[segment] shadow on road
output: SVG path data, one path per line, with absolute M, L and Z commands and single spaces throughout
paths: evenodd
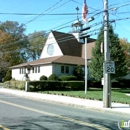
M 75 122 L 69 121 L 54 117 L 46 116 L 41 116 L 39 117 L 21 117 L 13 119 L 9 118 L 4 118 L 3 117 L 2 122 L 4 122 L 3 126 L 4 125 L 6 124 L 6 127 L 10 129 L 11 130 L 98 130 L 98 128 L 94 128 L 96 127 L 92 125 L 91 127 L 89 126 L 82 125 Z M 112 121 L 108 119 L 107 120 L 101 119 L 88 118 L 74 117 L 68 117 L 79 121 L 81 121 L 86 122 L 90 124 L 94 124 L 100 125 L 111 130 L 113 130 L 118 129 L 118 125 L 116 121 Z

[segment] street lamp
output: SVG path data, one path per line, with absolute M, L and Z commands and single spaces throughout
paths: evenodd
M 26 67 L 28 72 L 25 74 L 26 81 L 25 86 L 25 91 L 28 92 L 29 90 L 29 83 L 28 80 L 29 82 L 29 78 L 28 74 L 30 74 L 30 69 L 31 71 L 32 66 L 28 64 Z
M 31 71 L 32 66 L 28 64 L 27 66 L 28 74 L 30 74 L 30 69 Z
M 32 66 L 28 64 L 26 67 L 25 65 L 25 69 L 27 68 L 27 74 L 25 70 L 25 80 L 27 80 L 25 81 L 29 80 L 29 76 L 28 76 L 30 73 L 30 69 L 31 71 Z

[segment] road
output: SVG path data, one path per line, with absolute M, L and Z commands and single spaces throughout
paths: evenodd
M 58 104 L 50 102 L 46 102 L 42 101 L 28 99 L 11 95 L 1 94 L 0 95 L 0 130 L 74 130 L 106 130 L 118 130 L 118 121 L 119 121 L 123 120 L 121 119 L 128 120 L 130 119 L 126 116 L 121 115 L 112 113 L 106 113 L 102 111 L 98 111 L 86 109 L 78 108 L 70 106 Z

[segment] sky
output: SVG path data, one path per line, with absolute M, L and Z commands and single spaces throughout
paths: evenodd
M 83 0 L 0 0 L 0 6 L 1 4 L 0 13 L 0 20 L 1 22 L 5 22 L 7 20 L 12 21 L 16 21 L 20 24 L 24 24 L 26 29 L 25 34 L 28 35 L 29 33 L 33 33 L 35 31 L 44 31 L 49 32 L 50 30 L 54 30 L 63 32 L 67 33 L 73 30 L 71 26 L 73 22 L 77 19 L 77 14 L 76 7 L 80 8 L 79 9 L 78 14 L 79 20 L 81 20 L 81 15 L 83 3 Z M 118 34 L 119 38 L 127 38 L 130 43 L 130 0 L 108 0 L 109 16 L 109 20 L 114 20 L 115 18 L 116 22 L 112 23 L 114 30 L 115 33 Z M 92 26 L 90 30 L 88 30 L 88 34 L 90 34 L 92 39 L 93 38 L 97 38 L 97 33 L 99 33 L 99 30 L 102 25 L 103 19 L 103 12 L 104 8 L 103 6 L 104 0 L 86 0 L 89 12 L 86 18 L 93 17 L 96 19 L 87 26 Z

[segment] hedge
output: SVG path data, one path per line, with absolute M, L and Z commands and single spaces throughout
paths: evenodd
M 45 90 L 84 90 L 84 82 L 82 81 L 31 81 L 30 80 L 29 85 L 30 90 L 35 91 L 40 90 L 44 91 Z
M 5 87 L 10 88 L 24 90 L 25 88 L 25 81 L 15 81 L 9 80 L 11 81 L 6 81 L 5 83 Z
M 111 83 L 111 87 L 114 88 L 130 88 L 130 79 L 123 79 L 116 81 L 112 81 Z M 88 87 L 94 88 L 92 87 L 97 88 L 103 88 L 103 86 L 100 81 L 95 81 L 91 80 L 93 81 L 89 80 L 88 83 Z
M 77 77 L 75 76 L 71 76 L 63 75 L 59 77 L 58 80 L 65 81 L 73 81 L 77 80 Z
M 54 90 L 84 90 L 84 85 L 85 87 L 84 81 L 51 81 L 45 80 L 43 81 L 29 81 L 30 86 L 29 84 L 30 91 L 37 91 L 41 90 L 42 91 L 47 90 L 51 90 L 49 91 Z M 16 81 L 12 80 L 10 81 L 6 81 L 5 83 L 5 87 L 16 89 L 25 90 L 25 81 Z M 112 82 L 112 87 L 115 88 L 130 88 L 130 80 L 121 80 L 117 82 Z M 88 81 L 88 88 L 90 87 L 99 88 L 103 88 L 103 85 L 102 87 L 101 82 L 92 81 Z

